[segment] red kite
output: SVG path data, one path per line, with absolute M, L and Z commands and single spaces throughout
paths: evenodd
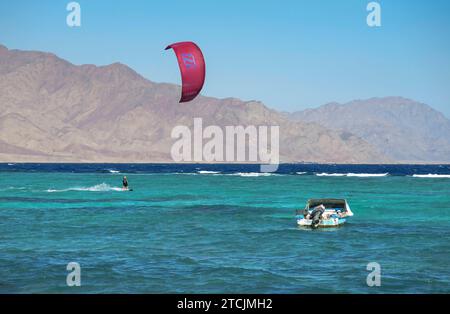
M 180 42 L 169 45 L 164 49 L 173 49 L 177 57 L 182 79 L 182 93 L 180 102 L 187 102 L 193 100 L 200 92 L 203 86 L 205 78 L 205 63 L 203 55 L 199 47 L 194 42 Z

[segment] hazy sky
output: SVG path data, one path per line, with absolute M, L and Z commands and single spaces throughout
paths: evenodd
M 66 23 L 66 6 L 70 1 L 55 0 L 25 1 L 0 1 L 0 43 L 11 49 L 21 49 L 50 51 L 75 64 L 91 63 L 101 65 L 119 61 L 130 66 L 145 77 L 154 81 L 180 83 L 177 63 L 172 51 L 164 51 L 165 45 L 178 41 L 194 41 L 202 48 L 206 60 L 207 76 L 203 94 L 218 97 L 236 97 L 246 100 L 259 100 L 276 109 L 290 111 L 316 106 L 332 101 L 346 102 L 353 99 L 396 95 L 426 102 L 450 117 L 450 0 L 379 0 L 382 10 L 382 27 L 370 29 L 366 22 L 368 0 L 312 0 L 308 1 L 218 0 L 145 1 L 103 0 L 78 0 L 81 7 L 81 27 L 69 28 Z

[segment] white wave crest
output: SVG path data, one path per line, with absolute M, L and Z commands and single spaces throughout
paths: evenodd
M 18 190 L 24 190 L 27 188 L 25 187 L 18 187 L 11 186 L 4 188 L 0 188 L 0 191 Z
M 350 177 L 383 177 L 388 176 L 388 173 L 375 174 L 369 173 L 348 173 L 347 176 Z
M 218 174 L 221 172 L 215 171 L 210 171 L 202 170 L 197 172 L 200 174 Z
M 429 174 L 423 175 L 415 174 L 411 177 L 424 178 L 450 178 L 450 174 Z
M 383 177 L 388 176 L 388 173 L 375 174 L 373 173 L 317 173 L 316 176 L 321 176 L 340 177 L 345 177 L 343 176 L 350 177 Z
M 316 176 L 331 176 L 335 177 L 342 176 L 346 176 L 346 174 L 336 173 L 317 173 Z
M 109 169 L 107 170 L 111 173 L 120 173 L 120 171 L 116 170 Z
M 239 172 L 238 173 L 230 174 L 232 175 L 244 177 L 256 177 L 265 176 L 269 176 L 276 175 L 272 173 L 268 173 L 262 172 L 264 173 L 252 172 L 247 173 Z
M 79 191 L 84 191 L 97 192 L 118 191 L 123 191 L 123 189 L 119 187 L 113 187 L 105 183 L 100 184 L 89 187 L 75 187 L 64 189 L 59 189 L 61 190 L 55 189 L 49 189 L 45 191 L 52 193 L 53 192 L 58 192 Z
M 307 174 L 307 172 L 296 172 L 297 175 L 300 175 Z

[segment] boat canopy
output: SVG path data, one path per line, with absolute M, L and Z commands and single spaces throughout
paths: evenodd
M 314 209 L 315 207 L 320 205 L 324 205 L 325 209 L 329 209 L 333 210 L 339 209 L 346 213 L 346 216 L 352 216 L 354 215 L 350 208 L 350 207 L 345 199 L 324 198 L 322 199 L 309 199 L 307 202 L 305 209 L 309 211 Z M 301 214 L 299 210 L 297 210 L 297 214 Z
M 326 209 L 331 208 L 335 209 L 338 208 L 342 208 L 342 209 L 346 208 L 347 203 L 345 199 L 310 199 L 307 204 L 307 208 L 313 208 L 322 204 L 324 205 Z
M 324 205 L 326 209 L 344 209 L 348 217 L 349 216 L 353 216 L 353 212 L 351 211 L 350 207 L 345 199 L 337 199 L 325 198 L 323 199 L 312 199 L 308 200 L 306 207 L 306 209 L 311 209 L 322 204 L 323 205 Z

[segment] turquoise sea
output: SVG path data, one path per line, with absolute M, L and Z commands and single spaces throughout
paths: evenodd
M 256 166 L 193 165 L 20 164 L 0 164 L 0 293 L 450 293 L 450 166 L 397 166 L 283 165 L 275 174 L 259 174 Z M 309 230 L 296 227 L 295 209 L 303 208 L 307 199 L 321 197 L 346 198 L 355 215 L 342 228 Z M 81 265 L 81 287 L 66 286 L 67 265 L 71 261 Z M 381 286 L 369 287 L 366 282 L 369 262 L 379 263 L 381 270 Z M 122 175 L 128 176 L 132 192 L 120 191 Z

